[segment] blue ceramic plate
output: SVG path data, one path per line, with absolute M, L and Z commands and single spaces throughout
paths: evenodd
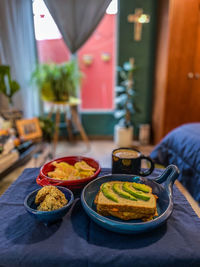
M 178 176 L 179 172 L 178 168 L 174 165 L 169 165 L 163 172 L 160 176 L 154 179 L 150 179 L 133 175 L 119 174 L 115 174 L 103 176 L 96 179 L 92 181 L 84 188 L 82 192 L 81 199 L 82 205 L 85 211 L 92 220 L 99 225 L 109 230 L 116 232 L 129 234 L 130 233 L 138 233 L 148 231 L 153 229 L 164 223 L 168 219 L 172 212 L 173 208 L 173 204 L 172 187 L 174 183 Z M 95 197 L 98 192 L 101 185 L 102 184 L 109 181 L 117 181 L 115 180 L 122 181 L 137 182 L 146 184 L 152 187 L 152 193 L 158 196 L 157 204 L 158 216 L 152 220 L 147 222 L 143 222 L 140 220 L 134 220 L 124 221 L 115 217 L 105 217 L 101 215 L 96 212 L 96 208 L 94 202 Z

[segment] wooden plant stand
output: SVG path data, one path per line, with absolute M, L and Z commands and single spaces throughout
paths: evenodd
M 78 105 L 80 104 L 80 100 L 75 98 L 73 98 L 68 101 L 70 102 L 54 102 L 50 103 L 51 105 L 50 111 L 48 115 L 49 118 L 51 118 L 53 113 L 55 112 L 56 116 L 55 123 L 55 130 L 53 138 L 53 154 L 55 155 L 56 148 L 59 136 L 59 125 L 61 116 L 61 112 L 63 111 L 65 119 L 66 126 L 67 128 L 69 141 L 72 142 L 74 141 L 74 138 L 72 130 L 72 122 L 73 122 L 79 131 L 82 139 L 85 143 L 88 148 L 89 148 L 90 144 L 89 145 L 89 140 L 82 125 L 79 115 L 78 110 Z

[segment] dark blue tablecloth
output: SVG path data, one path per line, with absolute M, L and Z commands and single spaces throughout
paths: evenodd
M 77 266 L 102 266 L 106 267 L 125 266 L 188 266 L 200 266 L 200 220 L 194 212 L 187 201 L 174 185 L 174 211 L 166 224 L 148 233 L 136 235 L 124 235 L 110 232 L 100 227 L 90 220 L 83 210 L 79 199 L 76 200 L 69 213 L 65 216 L 61 222 L 48 226 L 35 222 L 33 218 L 26 212 L 23 206 L 23 202 L 26 195 L 30 192 L 39 187 L 35 182 L 39 169 L 26 169 L 18 179 L 14 182 L 0 199 L 0 266 Z M 102 174 L 109 173 L 109 170 L 103 169 Z

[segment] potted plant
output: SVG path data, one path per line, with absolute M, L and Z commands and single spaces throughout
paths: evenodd
M 125 62 L 122 67 L 118 67 L 119 77 L 120 81 L 120 85 L 116 87 L 116 96 L 115 100 L 116 108 L 114 115 L 119 121 L 114 130 L 114 140 L 117 145 L 121 147 L 128 147 L 132 146 L 132 144 L 134 136 L 134 130 L 132 122 L 132 116 L 138 109 L 134 101 L 135 93 L 135 91 L 133 79 L 133 74 L 135 70 L 134 59 L 130 58 L 129 62 Z
M 80 81 L 82 75 L 78 68 L 77 64 L 75 60 L 72 60 L 62 64 L 57 64 L 53 63 L 49 64 L 39 64 L 36 68 L 32 75 L 32 81 L 36 83 L 39 88 L 41 92 L 41 97 L 44 101 L 55 102 L 64 102 L 69 100 L 70 96 L 76 97 L 77 93 L 77 88 L 79 87 Z
M 52 141 L 53 137 L 53 135 L 55 128 L 54 122 L 49 118 L 44 116 L 41 116 L 38 118 L 39 120 L 40 127 L 42 131 L 42 135 L 43 141 L 49 142 L 50 143 Z
M 0 92 L 4 94 L 8 99 L 9 100 L 9 104 L 12 105 L 13 103 L 13 99 L 12 99 L 14 94 L 18 91 L 19 91 L 20 87 L 18 83 L 14 80 L 11 79 L 10 68 L 10 66 L 4 65 L 0 65 Z

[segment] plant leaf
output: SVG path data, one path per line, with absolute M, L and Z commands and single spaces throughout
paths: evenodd
M 126 112 L 125 110 L 116 110 L 114 113 L 115 118 L 119 119 L 120 118 L 124 116 L 125 116 Z
M 121 93 L 126 91 L 126 88 L 122 86 L 117 86 L 116 85 L 115 90 L 117 93 Z
M 117 104 L 124 105 L 127 100 L 128 97 L 127 94 L 122 94 L 118 96 L 115 98 L 115 104 Z

